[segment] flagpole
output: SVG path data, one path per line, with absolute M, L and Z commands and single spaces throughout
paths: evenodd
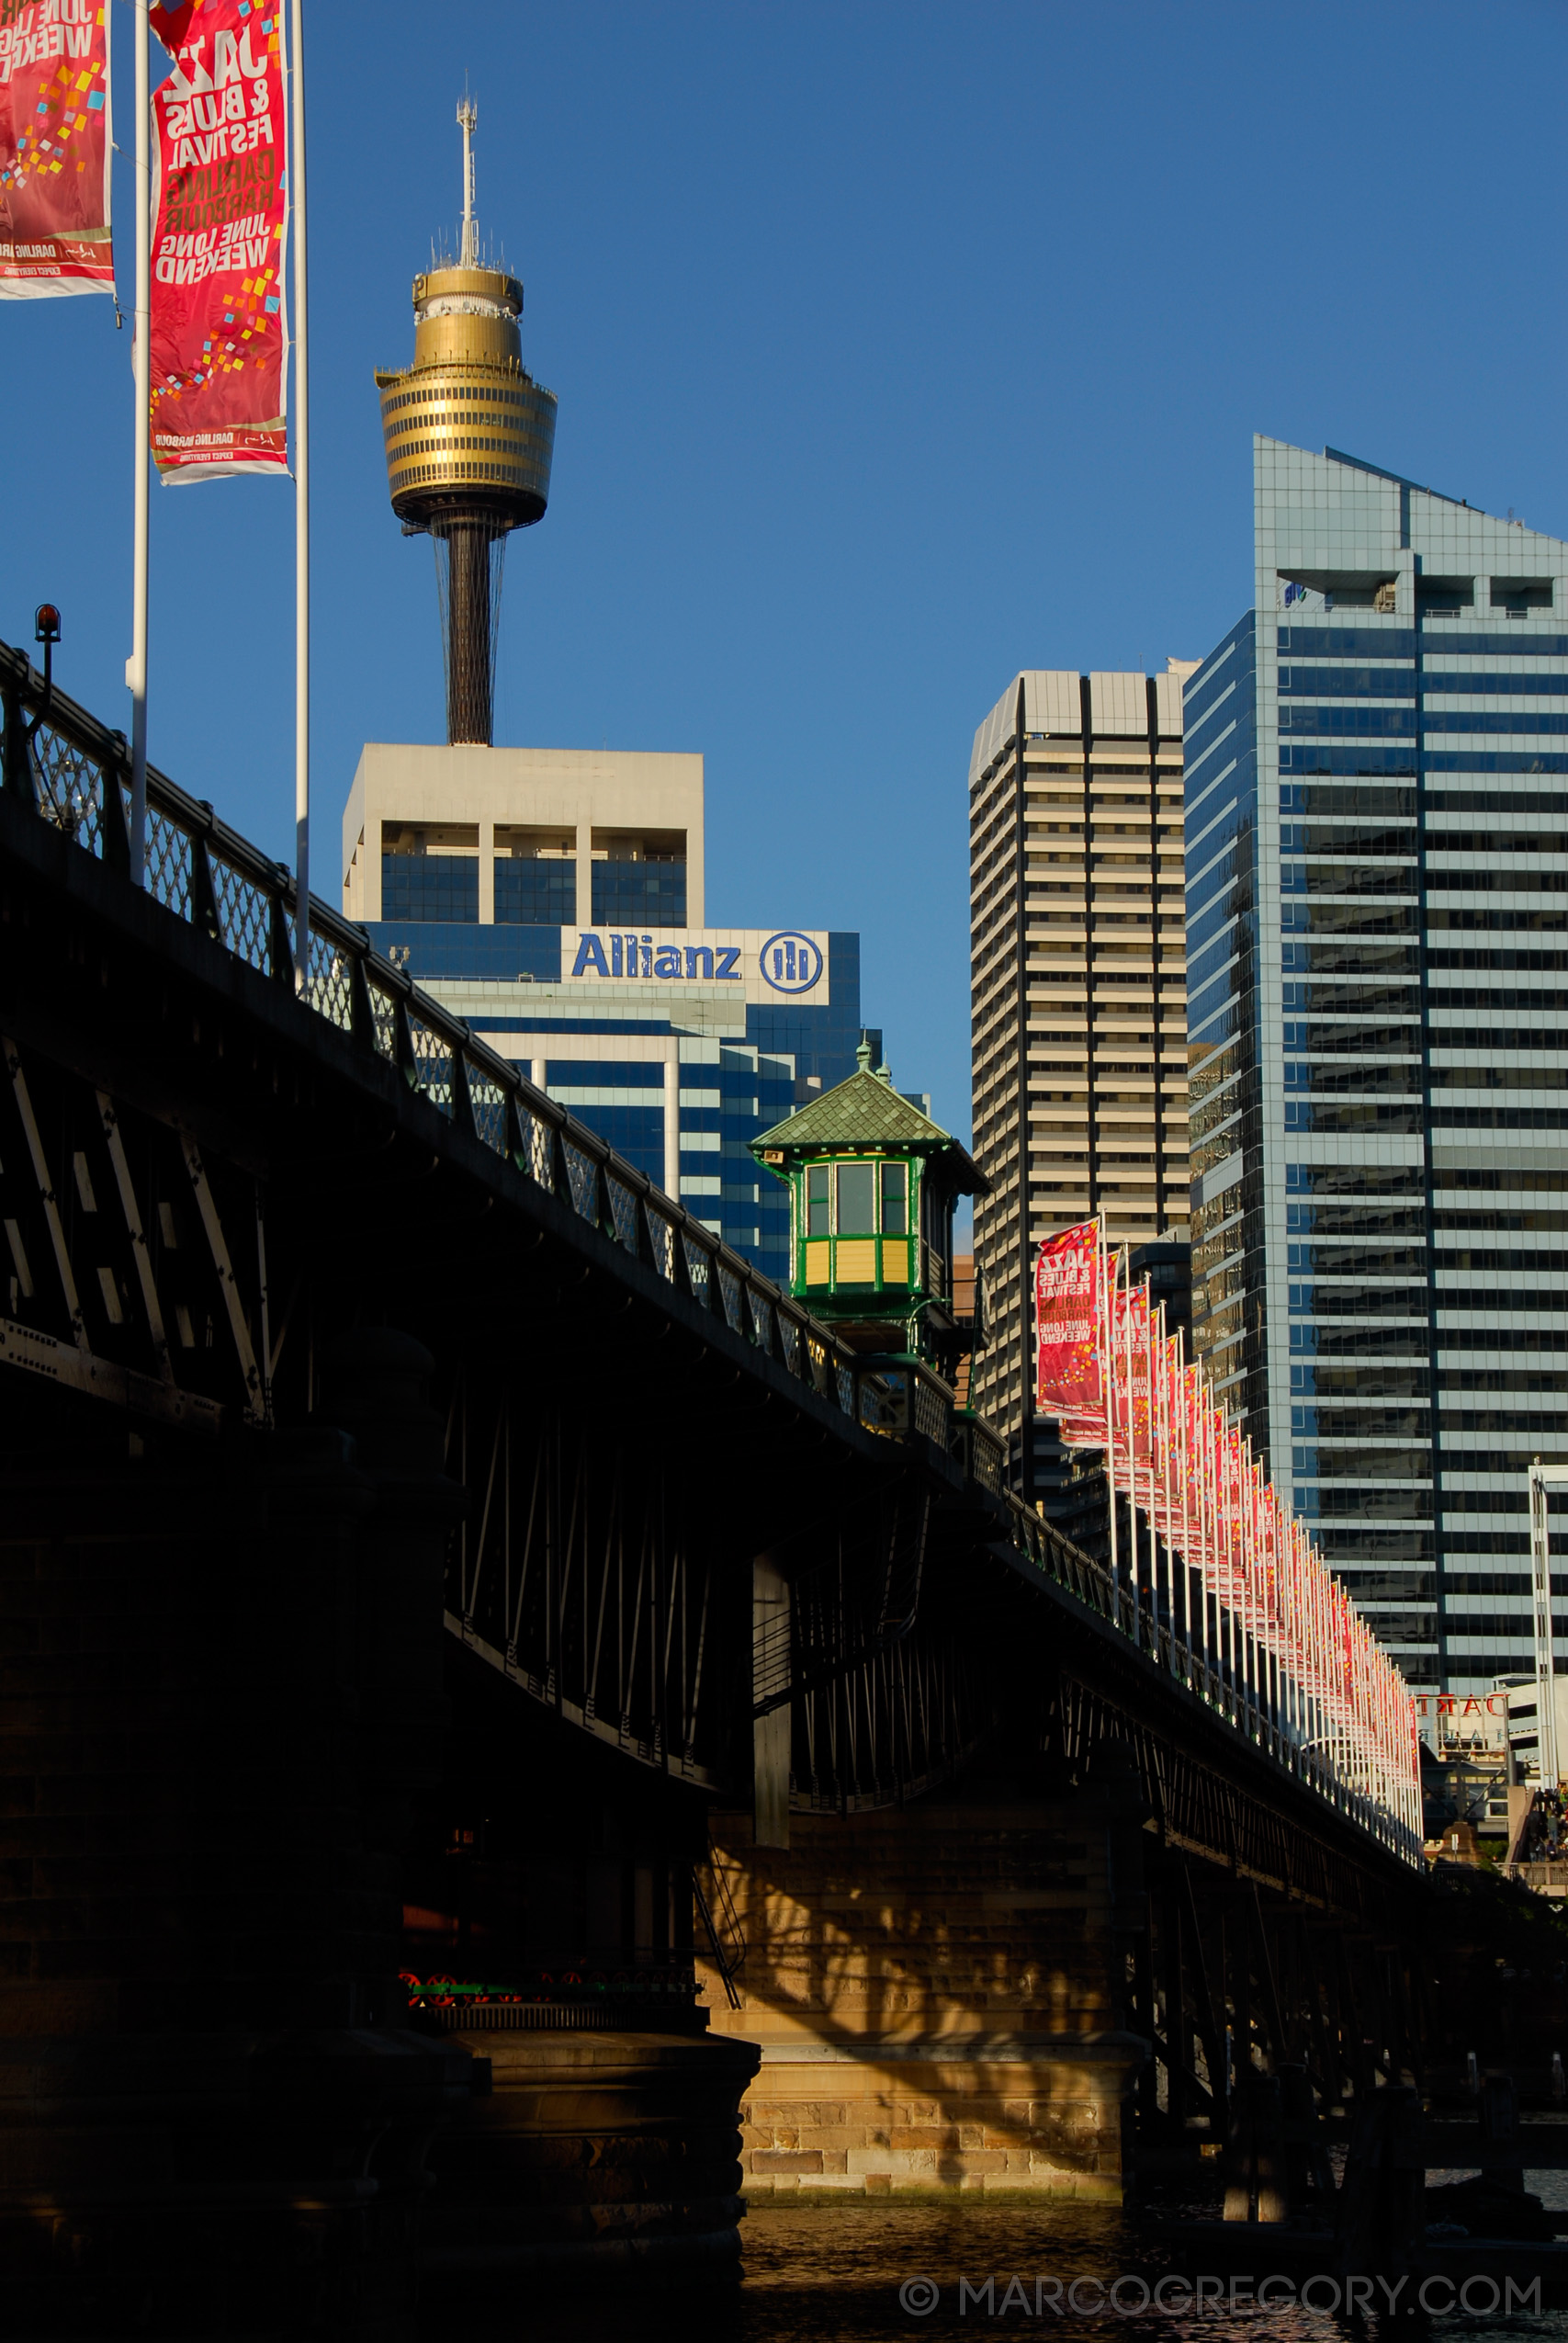
M 310 977 L 310 540 L 306 182 L 306 148 L 303 68 L 302 0 L 291 0 L 292 84 L 289 195 L 293 217 L 293 255 L 296 530 L 296 704 L 295 707 L 296 855 L 295 983 L 297 992 L 308 999 Z
M 1134 1367 L 1131 1273 L 1127 1248 L 1123 1245 L 1118 1251 L 1117 1293 L 1120 1299 L 1122 1271 L 1126 1269 L 1125 1307 L 1122 1314 L 1125 1333 L 1126 1412 L 1129 1477 L 1129 1507 L 1130 1577 L 1133 1608 L 1133 1639 L 1141 1646 L 1141 1570 L 1136 1508 L 1136 1421 Z
M 1104 1237 L 1103 1217 L 1097 1215 L 1097 1249 L 1099 1297 L 1103 1327 L 1104 1387 L 1107 1434 L 1106 1465 L 1109 1497 L 1110 1565 L 1120 1626 L 1121 1581 L 1118 1546 L 1117 1496 L 1115 1477 L 1115 1414 L 1114 1400 L 1115 1353 L 1111 1307 L 1110 1258 Z
M 135 209 L 135 277 L 133 305 L 134 455 L 132 648 L 126 673 L 132 700 L 131 754 L 130 879 L 138 888 L 145 884 L 150 444 L 151 209 L 149 0 L 134 0 L 135 88 L 134 200 Z

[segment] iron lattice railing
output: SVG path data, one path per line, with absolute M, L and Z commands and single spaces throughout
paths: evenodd
M 370 1047 L 457 1129 L 477 1139 L 604 1236 L 683 1293 L 853 1422 L 859 1421 L 859 1377 L 853 1355 L 787 1296 L 511 1065 L 372 947 L 365 932 L 312 895 L 309 981 L 304 1003 L 330 1024 Z M 295 878 L 151 765 L 148 770 L 147 892 L 265 978 L 295 993 Z M 46 704 L 42 681 L 22 654 L 0 644 L 0 745 L 6 790 L 107 866 L 129 873 L 130 795 L 128 743 L 56 693 Z

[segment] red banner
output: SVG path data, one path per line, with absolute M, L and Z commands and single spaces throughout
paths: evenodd
M 1412 1847 L 1419 1842 L 1421 1803 L 1414 1700 L 1330 1573 L 1303 1523 L 1287 1513 L 1245 1434 L 1206 1391 L 1200 1368 L 1184 1364 L 1180 1338 L 1168 1338 L 1144 1287 L 1124 1285 L 1125 1256 L 1110 1262 L 1091 1222 L 1068 1230 L 1042 1246 L 1035 1271 L 1039 1412 L 1057 1419 L 1070 1445 L 1108 1448 L 1112 1493 L 1151 1530 L 1112 1545 L 1113 1568 L 1145 1635 L 1162 1599 L 1169 1604 L 1171 1663 L 1203 1697 L 1238 1714 L 1273 1714 L 1308 1779 L 1327 1771 Z
M 1089 1221 L 1042 1242 L 1035 1266 L 1038 1412 L 1058 1420 L 1065 1442 L 1079 1445 L 1087 1436 L 1103 1444 L 1105 1430 L 1104 1399 L 1099 1343 L 1100 1311 L 1098 1223 Z
M 1145 1289 L 1141 1286 L 1119 1289 L 1114 1297 L 1111 1336 L 1118 1382 L 1115 1436 L 1116 1463 L 1122 1471 L 1129 1470 L 1129 1434 L 1133 1464 L 1140 1469 L 1147 1464 L 1151 1454 L 1149 1348 L 1149 1321 Z
M 108 56 L 109 0 L 0 0 L 0 297 L 32 298 L 96 291 L 114 292 L 108 178 L 111 151 Z
M 254 473 L 286 475 L 284 263 L 286 120 L 279 7 L 263 8 L 247 0 L 179 0 L 152 8 L 151 23 L 175 61 L 175 72 L 154 95 L 158 196 L 152 254 L 151 359 L 151 427 L 153 458 L 164 482 Z

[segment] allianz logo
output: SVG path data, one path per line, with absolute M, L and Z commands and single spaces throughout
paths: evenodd
M 570 978 L 694 982 L 746 981 L 754 972 L 744 964 L 748 956 L 744 945 L 719 940 L 678 944 L 645 932 L 581 930 Z M 824 954 L 813 938 L 795 930 L 769 936 L 756 955 L 755 975 L 771 990 L 791 996 L 814 990 L 824 972 Z

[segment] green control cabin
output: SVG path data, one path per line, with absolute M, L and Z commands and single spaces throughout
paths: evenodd
M 860 1352 L 929 1359 L 950 1380 L 982 1332 L 978 1287 L 955 1308 L 953 1247 L 953 1215 L 959 1198 L 987 1193 L 988 1183 L 961 1144 L 894 1088 L 887 1067 L 872 1071 L 870 1047 L 861 1044 L 856 1073 L 750 1143 L 758 1160 L 789 1186 L 791 1196 L 791 1292 Z

